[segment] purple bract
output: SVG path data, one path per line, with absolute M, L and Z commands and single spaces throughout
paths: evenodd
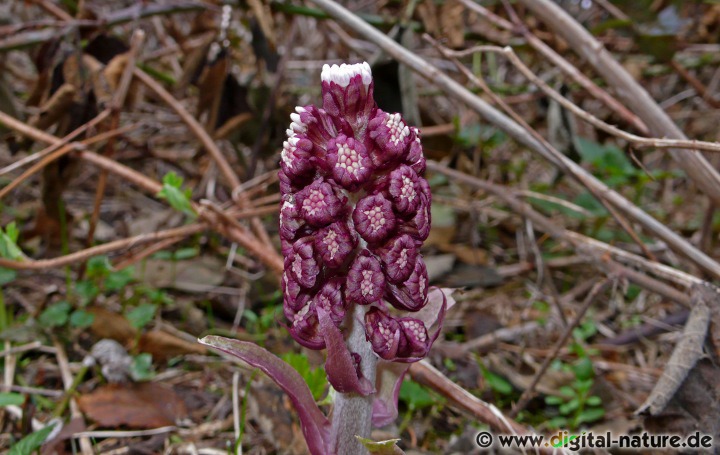
M 301 345 L 314 349 L 337 346 L 337 337 L 329 340 L 327 327 L 336 327 L 342 334 L 357 304 L 365 307 L 365 336 L 379 358 L 392 361 L 415 361 L 426 355 L 432 342 L 424 322 L 402 313 L 419 311 L 426 305 L 428 292 L 427 271 L 419 250 L 430 229 L 430 188 L 423 176 L 426 168 L 418 129 L 407 125 L 401 115 L 380 110 L 373 99 L 374 86 L 369 65 L 365 64 L 324 66 L 322 73 L 322 108 L 311 105 L 295 108 L 282 150 L 279 175 L 282 198 L 280 213 L 280 233 L 285 264 L 283 279 L 284 309 L 290 333 Z

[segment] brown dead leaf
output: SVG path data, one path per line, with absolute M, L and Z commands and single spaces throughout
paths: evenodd
M 162 360 L 179 355 L 190 354 L 205 354 L 207 350 L 204 346 L 196 342 L 189 342 L 167 332 L 160 330 L 153 330 L 142 335 L 139 342 L 138 350 L 144 352 L 152 354 L 154 360 Z
M 78 402 L 81 409 L 87 416 L 103 427 L 154 428 L 164 426 L 174 425 L 177 420 L 186 416 L 187 412 L 184 402 L 176 392 L 170 387 L 157 383 L 145 383 L 103 386 L 89 394 L 80 396 Z
M 464 38 L 465 28 L 463 19 L 465 14 L 465 6 L 458 0 L 449 0 L 444 2 L 441 8 L 440 19 L 440 27 L 443 35 L 448 41 L 447 45 L 452 48 L 460 48 L 464 46 Z
M 66 441 L 72 438 L 73 434 L 80 432 L 86 431 L 87 427 L 82 417 L 72 418 L 68 423 L 63 426 L 61 431 L 51 440 L 46 441 L 41 448 L 41 454 L 46 455 L 61 454 L 66 452 L 60 450 L 60 446 Z
M 107 338 L 112 339 L 126 346 L 135 340 L 136 333 L 136 329 L 132 327 L 125 317 L 119 314 L 97 306 L 89 307 L 87 311 L 94 315 L 94 319 L 90 329 L 98 339 Z
M 143 269 L 138 268 L 136 275 L 139 280 L 148 285 L 157 288 L 163 288 L 170 287 L 191 292 L 220 285 L 224 279 L 224 273 L 217 272 L 224 270 L 224 261 L 211 256 L 201 256 L 190 260 L 172 261 L 153 259 L 148 259 Z
M 438 22 L 438 8 L 432 0 L 426 0 L 417 6 L 417 11 L 427 33 L 436 37 L 440 29 Z
M 471 265 L 487 265 L 488 261 L 488 255 L 487 251 L 483 249 L 470 247 L 465 244 L 441 244 L 437 247 L 445 253 L 451 253 L 455 255 L 460 262 Z

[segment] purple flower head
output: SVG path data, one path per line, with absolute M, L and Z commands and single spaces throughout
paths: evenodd
M 345 315 L 345 303 L 342 294 L 342 289 L 341 289 L 343 281 L 339 278 L 334 278 L 329 280 L 320 290 L 313 299 L 314 304 L 318 307 L 322 307 L 329 315 L 333 323 L 338 327 L 341 323 Z
M 362 305 L 367 305 L 378 301 L 382 298 L 385 291 L 385 276 L 382 270 L 382 267 L 378 259 L 367 250 L 363 250 L 356 258 L 350 268 L 346 285 L 346 298 L 349 303 L 354 303 Z
M 283 296 L 284 306 L 299 310 L 299 296 L 302 288 L 294 277 L 286 271 L 281 278 L 281 288 L 283 291 Z
M 313 349 L 328 349 L 327 371 L 331 383 L 349 391 L 364 394 L 369 390 L 361 377 L 361 360 L 352 349 L 345 350 L 351 318 L 360 318 L 363 313 L 366 339 L 380 359 L 402 362 L 416 361 L 426 355 L 435 337 L 429 337 L 422 314 L 433 311 L 428 303 L 428 277 L 420 249 L 430 230 L 430 188 L 424 177 L 426 165 L 418 129 L 406 124 L 401 115 L 380 110 L 373 99 L 374 85 L 369 64 L 323 66 L 322 73 L 322 107 L 310 105 L 297 107 L 293 113 L 281 154 L 279 175 L 281 195 L 280 234 L 285 269 L 282 279 L 284 311 L 289 323 L 288 330 L 299 343 Z M 358 373 L 347 376 L 354 362 Z M 407 312 L 414 312 L 415 318 L 408 317 Z
M 300 216 L 294 196 L 290 194 L 285 194 L 282 199 L 282 203 L 280 211 L 280 234 L 283 239 L 288 240 L 294 240 L 297 231 L 304 225 L 304 221 Z
M 376 145 L 375 152 L 371 154 L 371 158 L 374 165 L 379 168 L 386 168 L 394 163 L 395 160 L 402 159 L 407 153 L 407 149 L 412 140 L 410 128 L 407 126 L 399 113 L 390 114 L 378 109 L 375 115 L 368 125 L 369 135 Z
M 287 132 L 289 138 L 291 131 L 297 134 L 303 134 L 316 146 L 323 148 L 324 144 L 336 135 L 336 129 L 330 116 L 323 110 L 311 105 L 303 107 L 299 106 L 295 108 L 296 112 L 290 115 L 292 121 L 290 127 Z
M 350 65 L 345 64 L 339 65 L 324 65 L 321 73 L 322 86 L 323 108 L 329 113 L 338 129 L 343 130 L 348 128 L 353 131 L 357 131 L 364 127 L 367 123 L 372 111 L 376 108 L 373 96 L 373 81 L 370 66 L 366 63 Z
M 412 168 L 403 164 L 390 173 L 390 177 L 389 192 L 394 204 L 395 209 L 402 214 L 408 214 L 415 213 L 420 203 L 420 192 L 418 186 L 418 176 Z
M 296 280 L 298 284 L 304 288 L 308 289 L 314 286 L 320 270 L 317 262 L 314 256 L 313 241 L 312 237 L 305 237 L 296 241 L 292 246 L 292 250 L 285 260 L 284 266 L 286 273 L 289 272 L 289 278 Z
M 409 165 L 418 175 L 424 174 L 426 167 L 426 160 L 425 160 L 421 143 L 419 130 L 415 127 L 410 127 L 411 136 L 412 138 L 405 163 Z
M 304 219 L 310 224 L 318 227 L 326 225 L 336 220 L 340 212 L 344 205 L 344 196 L 338 197 L 337 190 L 331 184 L 320 179 L 318 179 L 296 194 L 300 205 L 300 212 Z
M 385 360 L 394 360 L 397 356 L 398 351 L 400 344 L 402 335 L 402 328 L 397 320 L 378 308 L 373 306 L 365 315 L 365 323 L 366 337 L 370 342 L 375 353 L 381 358 Z
M 360 236 L 369 243 L 376 243 L 381 242 L 388 237 L 395 227 L 395 216 L 392 210 L 392 204 L 381 194 L 375 194 L 361 199 L 357 204 L 353 212 L 352 217 L 355 227 Z
M 421 358 L 425 356 L 429 350 L 430 346 L 430 338 L 427 329 L 422 321 L 418 319 L 407 317 L 397 319 L 403 334 L 401 346 L 398 349 L 398 357 L 409 358 Z
M 311 301 L 307 295 L 303 295 L 305 303 L 296 311 L 287 306 L 284 306 L 284 313 L 290 324 L 288 331 L 293 338 L 300 344 L 308 348 L 317 350 L 325 348 L 325 341 L 319 328 L 319 323 L 315 304 Z
M 385 298 L 396 308 L 407 311 L 415 312 L 420 310 L 425 304 L 427 300 L 428 284 L 428 277 L 426 267 L 421 255 L 418 254 L 412 271 L 409 277 L 402 284 L 398 285 L 388 284 Z
M 337 268 L 344 264 L 357 245 L 357 237 L 354 231 L 349 228 L 346 221 L 341 220 L 319 230 L 315 235 L 315 249 L 325 265 L 332 268 Z
M 332 165 L 332 174 L 334 179 L 346 189 L 353 190 L 358 188 L 368 181 L 372 173 L 372 164 L 364 145 L 353 138 L 341 134 L 335 138 L 330 140 L 328 144 L 328 160 Z
M 390 239 L 385 246 L 381 249 L 378 252 L 385 270 L 386 274 L 390 281 L 400 284 L 409 278 L 415 267 L 418 254 L 418 250 L 415 242 L 409 234 L 403 234 L 398 237 Z
M 298 134 L 294 131 L 288 130 L 288 138 L 283 144 L 283 148 L 281 154 L 281 168 L 287 176 L 293 179 L 297 179 L 307 175 L 312 171 L 311 159 L 313 147 L 313 143 L 303 134 Z

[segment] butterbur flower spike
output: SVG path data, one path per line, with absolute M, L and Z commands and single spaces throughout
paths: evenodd
M 365 449 L 355 436 L 369 437 L 372 424 L 385 425 L 396 419 L 398 394 L 407 364 L 424 358 L 439 335 L 448 303 L 442 290 L 429 291 L 427 272 L 420 249 L 430 230 L 430 188 L 424 176 L 426 166 L 418 129 L 406 124 L 401 115 L 380 111 L 373 98 L 374 84 L 368 63 L 322 67 L 322 107 L 304 106 L 295 108 L 280 155 L 279 183 L 281 192 L 279 233 L 285 268 L 281 280 L 284 316 L 289 334 L 302 346 L 316 350 L 327 349 L 325 372 L 335 391 L 331 423 L 315 403 L 309 388 L 297 371 L 270 352 L 252 343 L 212 336 L 202 339 L 203 343 L 261 369 L 287 393 L 299 417 L 308 448 L 313 455 L 365 453 Z
M 283 282 L 285 312 L 289 319 L 291 335 L 304 346 L 322 348 L 328 343 L 318 343 L 318 336 L 325 332 L 313 329 L 312 324 L 318 325 L 317 309 L 321 306 L 338 329 L 344 331 L 357 305 L 363 306 L 365 338 L 380 359 L 402 361 L 417 360 L 428 352 L 430 341 L 424 323 L 407 313 L 420 311 L 426 305 L 428 290 L 426 269 L 419 249 L 429 232 L 431 195 L 424 175 L 425 165 L 419 131 L 405 122 L 401 115 L 380 110 L 373 99 L 374 85 L 369 64 L 359 64 L 325 65 L 322 70 L 322 108 L 313 105 L 297 107 L 291 115 L 287 141 L 282 145 L 280 178 L 282 195 L 280 228 L 286 258 Z

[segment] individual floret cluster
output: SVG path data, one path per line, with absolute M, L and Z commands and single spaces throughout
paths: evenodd
M 434 340 L 421 320 L 410 317 L 400 317 L 397 311 L 416 312 L 426 305 L 428 290 L 427 270 L 419 249 L 429 233 L 431 196 L 428 184 L 424 178 L 425 164 L 418 130 L 407 125 L 400 115 L 387 113 L 378 108 L 373 98 L 373 83 L 369 64 L 324 66 L 322 72 L 322 109 L 312 105 L 296 108 L 282 151 L 279 176 L 282 196 L 280 216 L 280 231 L 285 264 L 282 282 L 284 293 L 284 310 L 291 335 L 302 345 L 316 350 L 326 347 L 325 335 L 320 328 L 317 308 L 322 307 L 337 327 L 342 329 L 345 318 L 354 305 L 369 305 L 365 320 L 366 337 L 379 357 L 395 361 L 415 361 L 425 356 Z

